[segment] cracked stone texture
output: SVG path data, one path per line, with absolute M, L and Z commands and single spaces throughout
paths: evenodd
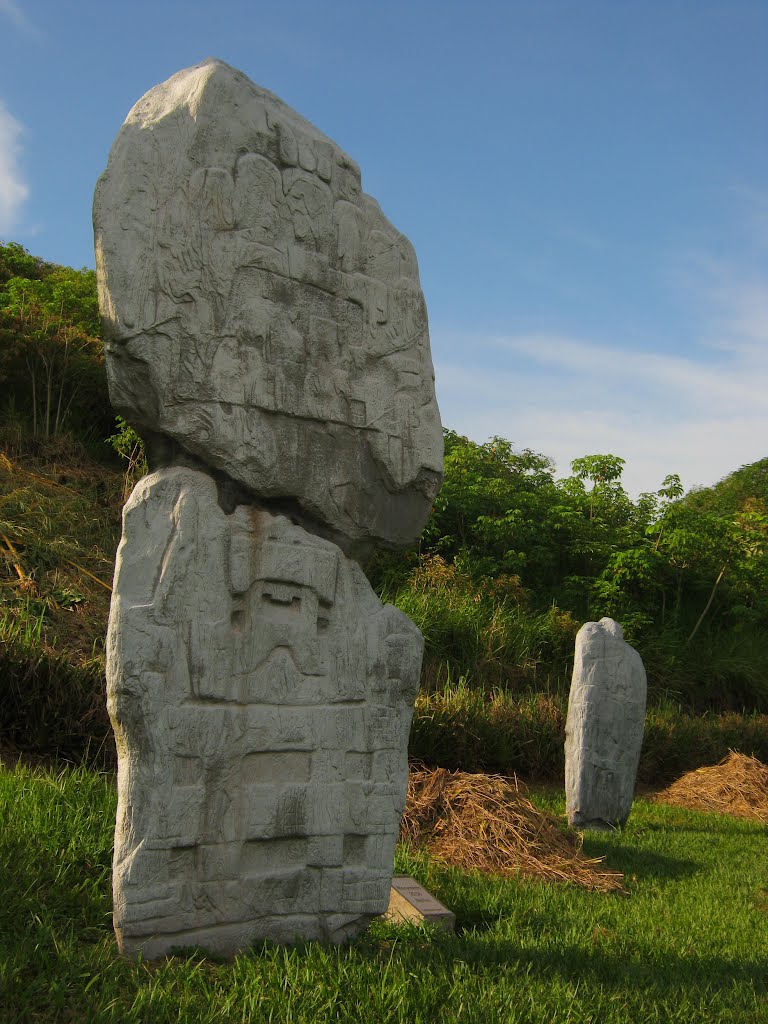
M 574 665 L 566 726 L 565 757 L 566 807 L 569 823 L 578 828 L 606 828 L 625 823 L 631 810 L 644 731 L 647 686 L 646 675 L 640 655 L 624 640 L 621 626 L 611 618 L 603 618 L 598 622 L 587 622 L 576 635 Z
M 436 401 L 426 313 L 413 246 L 388 222 L 374 199 L 362 192 L 359 167 L 333 142 L 276 97 L 224 63 L 210 59 L 153 88 L 133 107 L 114 143 L 93 202 L 96 256 L 111 401 L 117 410 L 144 433 L 160 435 L 245 486 L 264 503 L 296 502 L 304 523 L 354 553 L 371 544 L 405 545 L 418 538 L 442 479 L 442 432 Z
M 108 706 L 118 745 L 118 806 L 113 875 L 115 929 L 122 952 L 154 957 L 194 944 L 226 957 L 260 939 L 342 941 L 361 931 L 372 917 L 387 910 L 394 852 L 407 786 L 407 742 L 424 646 L 420 632 L 402 612 L 377 600 L 359 566 L 333 544 L 264 509 L 240 504 L 228 515 L 219 504 L 216 482 L 208 474 L 182 467 L 161 469 L 139 482 L 125 507 L 108 634 Z

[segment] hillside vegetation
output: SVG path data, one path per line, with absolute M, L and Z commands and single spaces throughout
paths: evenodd
M 715 487 L 683 493 L 678 476 L 667 477 L 658 490 L 632 501 L 621 485 L 622 458 L 598 454 L 573 461 L 573 475 L 556 481 L 550 460 L 529 450 L 518 452 L 502 437 L 480 445 L 446 430 L 446 478 L 418 547 L 404 556 L 381 556 L 370 568 L 373 580 L 421 625 L 427 639 L 432 677 L 451 668 L 454 676 L 466 674 L 479 683 L 560 690 L 569 681 L 574 634 L 582 622 L 607 615 L 621 621 L 627 639 L 637 647 L 645 660 L 653 695 L 680 700 L 687 708 L 768 708 L 768 458 L 736 471 Z
M 683 721 L 693 715 L 729 713 L 731 725 L 768 708 L 768 458 L 736 470 L 717 485 L 684 494 L 678 476 L 668 476 L 656 491 L 632 500 L 621 485 L 623 459 L 613 454 L 593 454 L 574 461 L 569 477 L 557 479 L 550 458 L 497 437 L 481 445 L 447 429 L 445 483 L 418 545 L 405 553 L 378 553 L 365 568 L 377 590 L 412 616 L 426 636 L 427 653 L 413 742 L 420 756 L 434 754 L 437 732 L 429 723 L 442 722 L 442 737 L 452 735 L 447 723 L 481 713 L 489 723 L 500 708 L 532 708 L 529 725 L 554 772 L 571 669 L 574 637 L 582 622 L 608 615 L 618 619 L 647 665 L 652 706 Z M 143 469 L 140 439 L 111 413 L 107 396 L 93 272 L 46 264 L 13 242 L 0 245 L 0 621 L 2 688 L 0 731 L 4 744 L 55 750 L 77 758 L 110 745 L 103 707 L 103 643 L 123 492 Z M 466 760 L 500 770 L 518 762 L 508 752 L 493 758 L 479 738 Z

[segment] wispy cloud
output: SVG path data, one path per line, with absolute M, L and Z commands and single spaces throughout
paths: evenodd
M 560 238 L 589 250 L 603 250 L 608 248 L 609 243 L 607 239 L 593 232 L 577 227 L 570 225 L 559 225 L 555 231 L 556 235 Z
M 437 388 L 445 424 L 481 442 L 495 433 L 554 458 L 559 475 L 568 475 L 572 459 L 588 454 L 613 453 L 626 459 L 623 481 L 632 494 L 657 489 L 668 473 L 679 473 L 686 487 L 712 484 L 741 465 L 768 457 L 768 192 L 741 185 L 731 190 L 739 202 L 733 220 L 735 242 L 725 256 L 693 251 L 678 257 L 669 284 L 690 314 L 674 352 L 661 349 L 657 338 L 649 336 L 645 347 L 635 334 L 631 340 L 618 329 L 597 341 L 572 329 L 561 333 L 522 333 L 460 339 L 433 331 Z M 465 362 L 459 354 L 463 349 L 472 354 Z M 440 350 L 453 355 L 440 359 Z
M 768 189 L 742 182 L 731 186 L 729 191 L 741 204 L 744 228 L 746 233 L 754 242 L 764 247 L 768 244 Z
M 481 442 L 496 433 L 509 438 L 519 447 L 528 447 L 554 458 L 558 475 L 567 475 L 572 459 L 588 454 L 611 453 L 625 458 L 624 484 L 632 494 L 657 489 L 668 473 L 679 473 L 686 487 L 711 484 L 742 464 L 765 457 L 768 432 L 768 409 L 751 401 L 737 411 L 737 395 L 730 395 L 731 412 L 704 408 L 687 409 L 667 400 L 661 401 L 652 387 L 634 388 L 618 368 L 613 378 L 585 389 L 566 374 L 554 386 L 548 375 L 528 369 L 501 375 L 496 371 L 468 373 L 465 367 L 437 362 L 436 370 L 441 410 L 445 424 Z
M 29 19 L 22 9 L 12 0 L 0 0 L 0 14 L 8 18 L 18 31 L 31 38 L 39 38 L 40 34 L 38 30 Z
M 759 316 L 750 317 L 745 311 L 739 313 L 740 322 L 731 324 L 732 337 L 700 346 L 698 358 L 629 349 L 619 338 L 615 347 L 593 344 L 565 337 L 527 336 L 493 340 L 492 344 L 541 367 L 550 367 L 570 376 L 572 385 L 577 385 L 581 394 L 601 394 L 605 399 L 619 391 L 655 399 L 653 404 L 674 402 L 679 408 L 691 410 L 699 408 L 743 409 L 745 403 L 766 404 L 765 374 L 768 369 L 768 349 L 759 344 Z
M 768 357 L 768 281 L 763 277 L 757 278 L 740 276 L 725 272 L 717 275 L 712 285 L 711 300 L 716 306 L 710 330 L 710 344 L 721 349 L 748 349 Z
M 436 376 L 444 423 L 480 442 L 497 433 L 555 459 L 558 475 L 568 475 L 571 460 L 584 455 L 609 452 L 625 458 L 624 484 L 634 494 L 658 488 L 666 474 L 679 472 L 686 487 L 711 484 L 733 470 L 768 454 L 768 353 L 759 297 L 755 298 L 754 315 L 745 313 L 729 328 L 733 339 L 729 345 L 701 345 L 688 357 L 592 343 L 570 337 L 529 335 L 473 340 L 473 351 L 483 348 L 494 368 L 468 367 L 436 358 Z
M 0 99 L 0 235 L 7 235 L 16 225 L 21 207 L 28 197 L 30 189 L 24 179 L 20 165 L 22 124 L 14 118 Z

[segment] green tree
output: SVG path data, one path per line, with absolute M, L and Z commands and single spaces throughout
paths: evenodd
M 95 272 L 85 269 L 80 271 L 45 263 L 31 256 L 19 245 L 12 243 L 0 247 L 0 339 L 3 343 L 0 367 L 0 382 L 29 417 L 33 434 L 46 437 L 62 432 L 66 424 L 76 424 L 82 428 L 92 425 L 98 433 L 108 407 L 96 289 Z
M 617 456 L 609 455 L 590 455 L 575 459 L 571 464 L 571 471 L 579 481 L 588 480 L 593 484 L 589 494 L 589 518 L 593 518 L 596 510 L 604 506 L 606 510 L 611 507 L 625 495 L 619 483 L 625 460 Z
M 38 279 L 44 271 L 46 264 L 41 260 L 30 255 L 28 251 L 18 243 L 14 242 L 5 243 L 0 240 L 0 290 L 10 278 L 21 277 L 32 280 Z
M 556 507 L 552 463 L 548 458 L 529 449 L 517 451 L 508 440 L 496 436 L 482 445 L 452 431 L 445 431 L 445 480 L 422 538 L 422 550 L 437 554 L 457 563 L 475 578 L 491 578 L 506 574 L 520 575 L 532 581 L 540 573 L 551 575 L 556 557 L 557 543 L 549 513 Z

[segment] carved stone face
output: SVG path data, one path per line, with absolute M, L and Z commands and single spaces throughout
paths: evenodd
M 425 306 L 412 247 L 360 189 L 359 170 L 339 148 L 279 100 L 225 64 L 210 61 L 180 73 L 148 93 L 132 110 L 115 142 L 95 196 L 94 218 L 101 305 L 105 322 L 110 396 L 117 409 L 140 427 L 168 436 L 208 465 L 222 471 L 264 499 L 295 499 L 304 515 L 349 549 L 359 542 L 406 544 L 418 537 L 442 478 L 442 432 L 436 403 Z

